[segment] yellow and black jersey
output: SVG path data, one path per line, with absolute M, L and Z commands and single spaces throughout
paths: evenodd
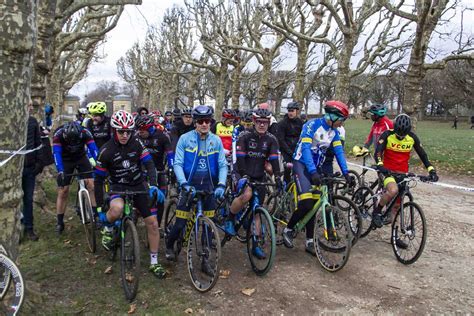
M 374 156 L 378 165 L 382 165 L 387 169 L 396 172 L 406 173 L 409 169 L 408 165 L 412 150 L 414 149 L 427 169 L 431 166 L 426 153 L 423 148 L 419 139 L 413 132 L 409 132 L 402 140 L 398 138 L 393 130 L 386 130 L 380 137 L 377 143 Z

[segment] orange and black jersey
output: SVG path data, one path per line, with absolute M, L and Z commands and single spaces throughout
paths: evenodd
M 431 165 L 418 137 L 413 132 L 409 132 L 407 136 L 402 140 L 398 139 L 394 131 L 392 130 L 387 130 L 381 134 L 376 147 L 374 157 L 376 161 L 377 165 L 382 165 L 387 169 L 396 172 L 406 173 L 409 169 L 408 163 L 410 158 L 411 152 L 414 148 L 426 168 L 430 170 Z

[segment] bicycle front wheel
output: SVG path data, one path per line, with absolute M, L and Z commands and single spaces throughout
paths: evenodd
M 343 268 L 349 259 L 352 241 L 352 235 L 350 225 L 349 225 L 347 213 L 335 205 L 327 205 L 325 211 L 325 215 L 320 207 L 315 216 L 314 239 L 315 251 L 319 262 L 324 269 L 331 272 L 336 272 Z M 326 226 L 325 223 L 324 216 L 326 220 Z
M 81 214 L 82 222 L 85 232 L 86 239 L 89 251 L 92 253 L 96 253 L 96 230 L 95 219 L 91 204 L 90 198 L 88 192 L 83 191 L 80 198 L 82 207 Z
M 136 296 L 138 288 L 140 271 L 140 248 L 138 235 L 136 227 L 131 218 L 126 217 L 122 222 L 121 252 L 120 256 L 121 264 L 121 275 L 122 283 L 126 298 L 131 302 Z
M 250 224 L 247 229 L 247 251 L 253 271 L 260 276 L 267 274 L 272 267 L 275 255 L 276 247 L 276 241 L 275 230 L 272 218 L 269 214 L 267 210 L 261 207 L 255 208 L 254 215 L 250 214 Z
M 346 212 L 350 229 L 353 237 L 352 242 L 352 247 L 356 243 L 361 233 L 362 229 L 362 217 L 357 206 L 356 207 L 355 203 L 348 198 L 343 196 L 334 195 L 332 198 L 333 204 L 338 206 L 337 207 Z
M 391 245 L 397 260 L 402 263 L 407 265 L 416 262 L 423 252 L 425 246 L 427 234 L 426 223 L 424 214 L 420 206 L 413 202 L 406 202 L 398 211 L 392 224 Z
M 3 280 L 0 283 L 0 314 L 9 316 L 12 315 L 17 315 L 22 305 L 24 297 L 24 282 L 20 271 L 14 262 L 10 258 L 5 255 L 0 253 L 0 280 Z
M 213 288 L 219 277 L 219 262 L 221 255 L 221 245 L 218 231 L 213 221 L 204 216 L 199 216 L 194 225 L 189 238 L 187 252 L 187 264 L 189 275 L 195 289 L 201 292 L 206 292 Z

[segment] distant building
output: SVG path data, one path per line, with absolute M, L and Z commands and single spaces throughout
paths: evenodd
M 113 113 L 119 110 L 124 110 L 130 112 L 132 112 L 132 100 L 131 96 L 127 95 L 117 95 L 113 97 L 112 105 L 113 109 Z
M 77 112 L 80 106 L 80 99 L 78 96 L 72 95 L 68 95 L 64 98 L 64 102 L 61 111 L 62 116 L 70 118 L 74 118 L 74 116 Z

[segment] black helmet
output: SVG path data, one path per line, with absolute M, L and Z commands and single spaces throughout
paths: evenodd
M 174 108 L 172 112 L 173 116 L 176 118 L 182 117 L 181 116 L 181 110 L 178 108 Z
M 138 115 L 135 119 L 135 124 L 136 128 L 140 129 L 143 128 L 147 128 L 153 125 L 154 125 L 154 121 L 152 117 L 148 115 Z
M 181 113 L 181 115 L 192 115 L 192 109 L 187 107 L 188 108 L 184 108 Z
M 192 110 L 192 116 L 194 120 L 208 118 L 212 118 L 214 112 L 212 107 L 205 105 L 199 105 Z
M 71 143 L 76 143 L 80 140 L 81 136 L 82 130 L 81 126 L 78 123 L 74 122 L 69 122 L 64 125 L 63 130 L 63 135 L 64 139 Z
M 166 116 L 174 114 L 170 111 L 166 111 L 165 113 L 165 117 Z
M 411 128 L 411 118 L 406 114 L 400 114 L 395 118 L 394 129 L 394 130 L 396 134 L 401 136 L 405 136 L 410 132 Z
M 253 112 L 252 110 L 248 110 L 244 112 L 243 111 L 242 117 L 242 121 L 247 123 L 251 123 L 252 121 L 253 116 Z
M 235 114 L 234 110 L 230 109 L 226 109 L 228 108 L 224 109 L 223 109 L 222 113 L 222 117 L 225 119 L 233 119 L 235 118 Z
M 262 118 L 265 119 L 270 119 L 272 114 L 271 112 L 266 109 L 258 109 L 253 112 L 253 118 L 256 119 Z
M 291 110 L 294 109 L 299 110 L 301 107 L 299 103 L 295 101 L 294 102 L 290 102 L 287 106 L 287 110 Z
M 372 104 L 369 110 L 369 112 L 375 115 L 382 117 L 387 114 L 387 108 L 384 104 L 376 103 L 374 104 Z

